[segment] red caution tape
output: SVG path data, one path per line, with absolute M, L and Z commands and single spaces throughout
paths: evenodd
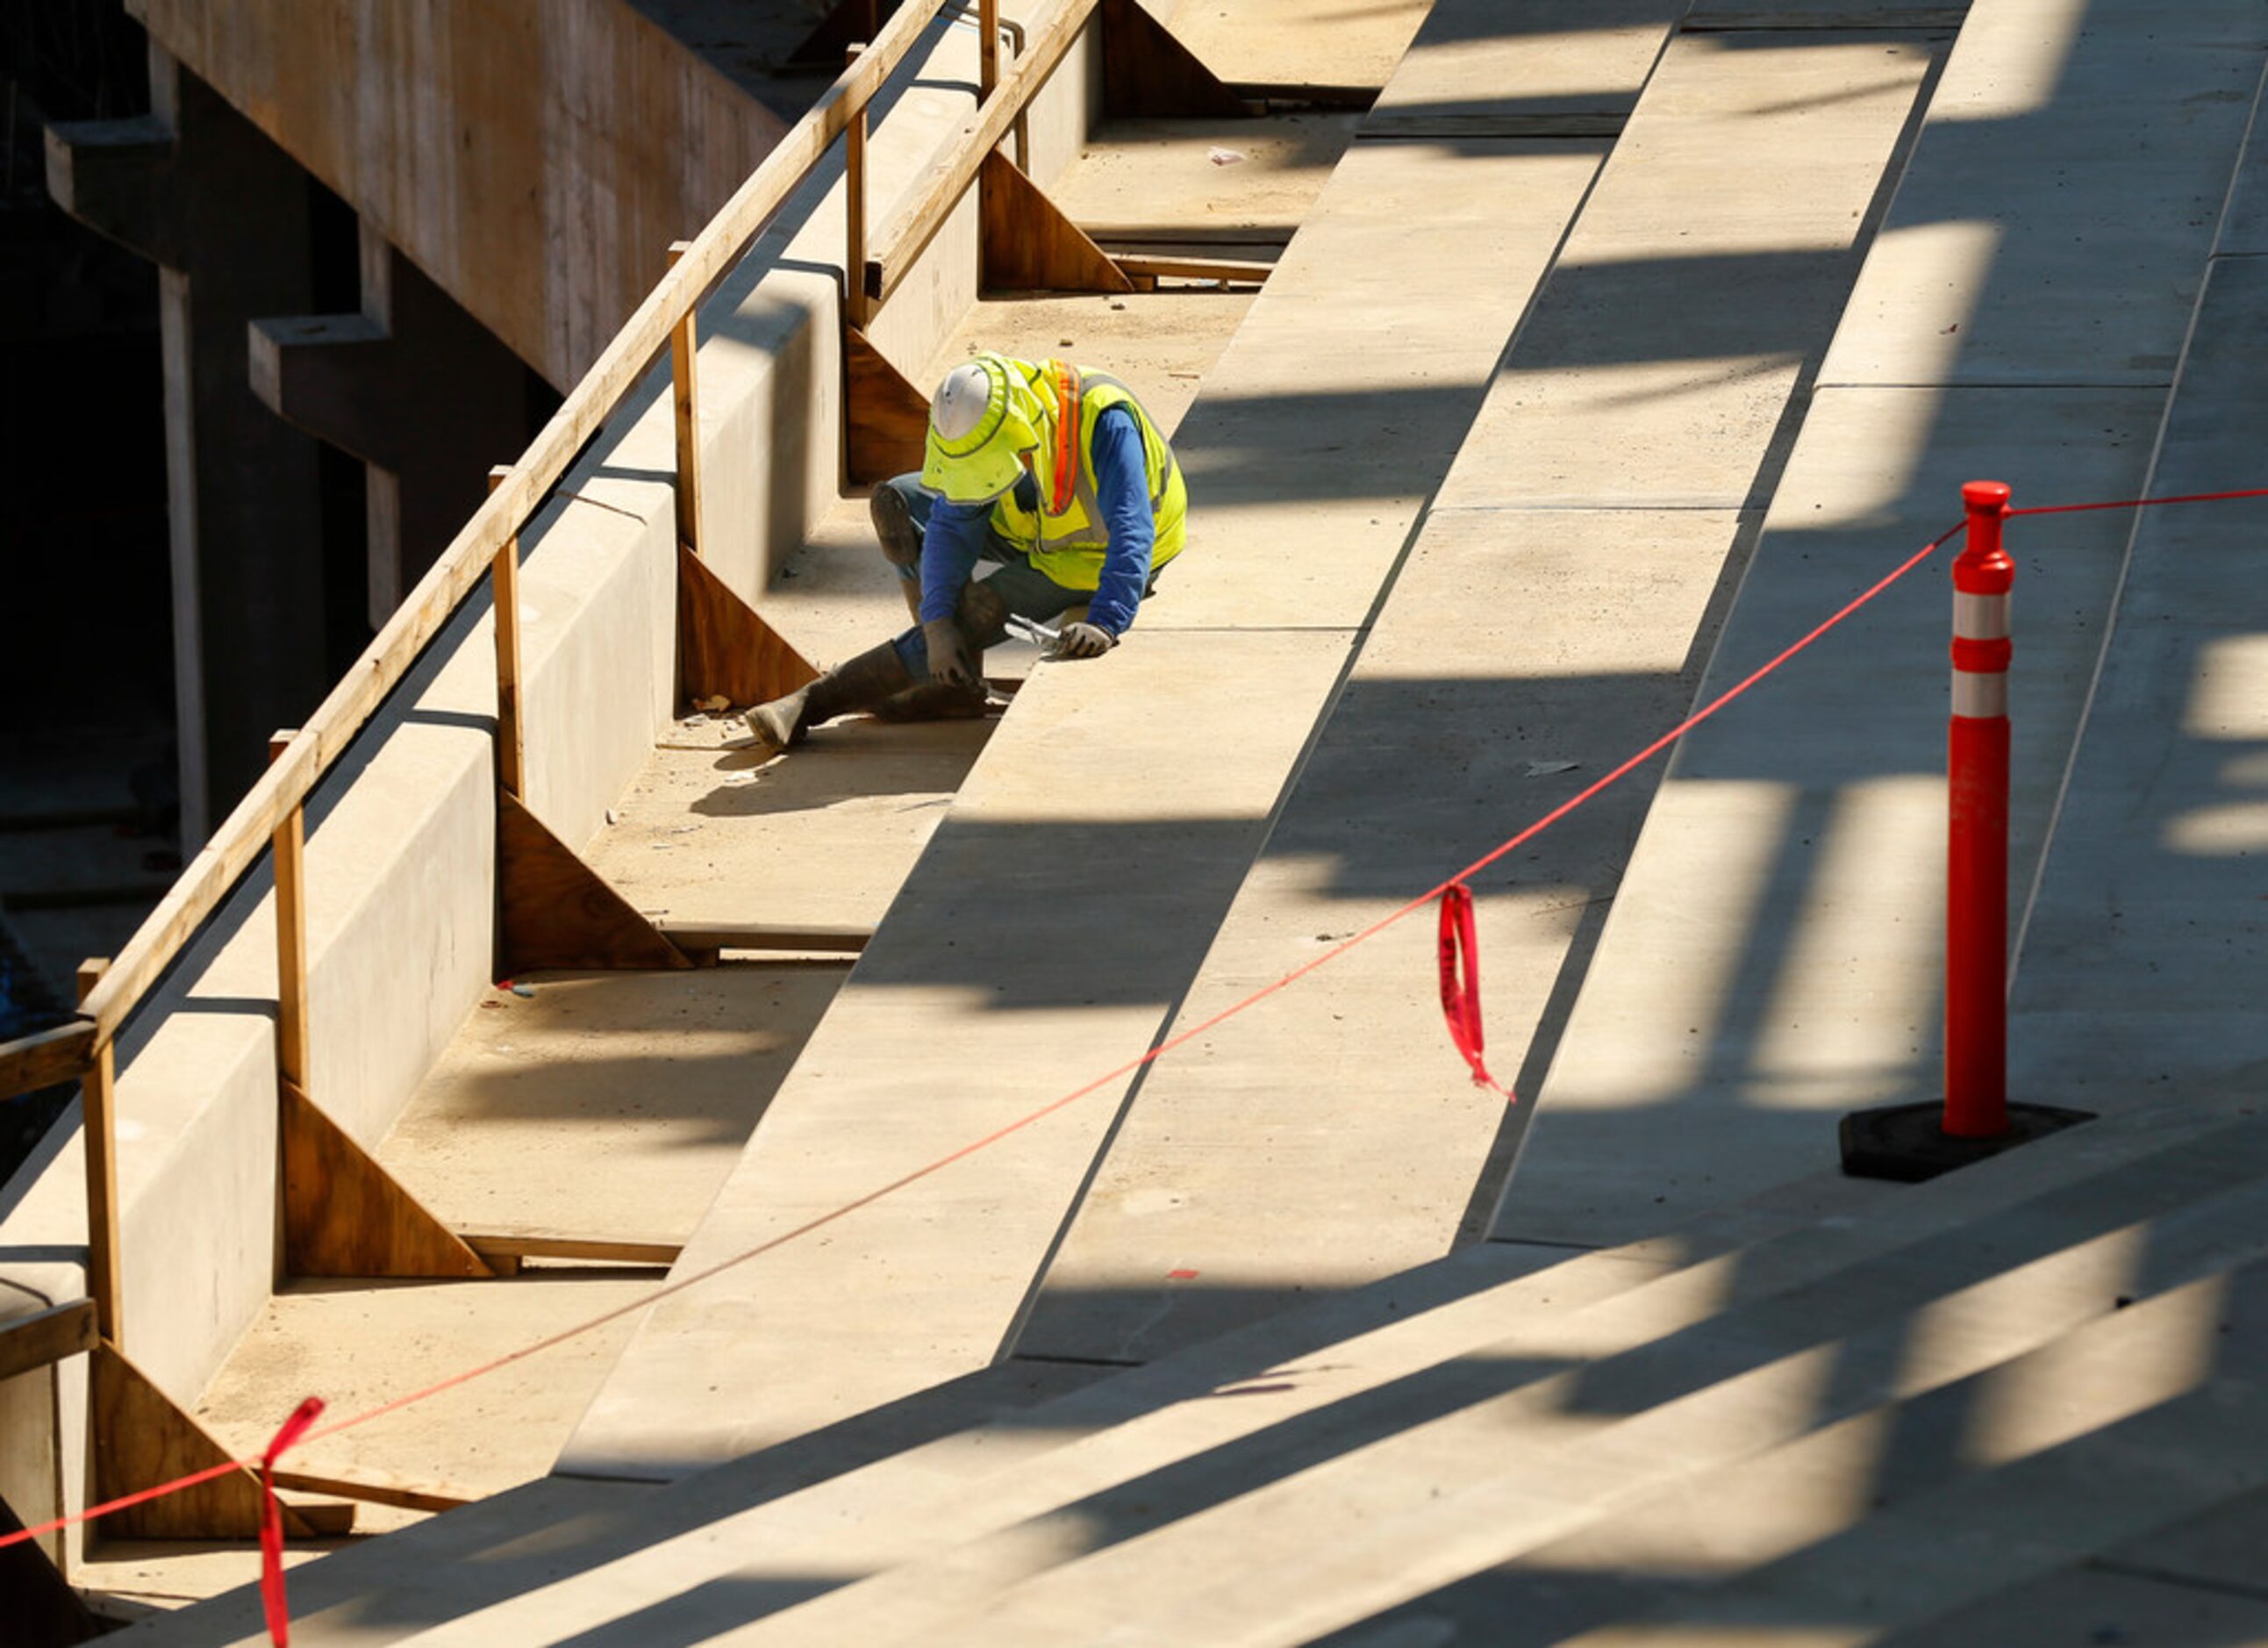
M 299 1439 L 324 1410 L 325 1404 L 320 1397 L 311 1396 L 303 1400 L 276 1434 L 262 1457 L 261 1467 L 263 1507 L 260 1541 L 262 1559 L 261 1583 L 264 1614 L 275 1648 L 289 1648 L 289 1620 L 283 1563 L 283 1533 L 281 1508 L 276 1497 L 272 1476 L 273 1467 L 283 1452 Z
M 1442 1009 L 1451 1038 L 1472 1070 L 1474 1083 L 1502 1095 L 1510 1103 L 1517 1103 L 1516 1095 L 1501 1087 L 1491 1076 L 1484 1060 L 1484 1041 L 1480 1009 L 1476 933 L 1473 901 L 1469 889 L 1461 883 L 1450 883 L 1441 892 L 1439 935 L 1440 983 Z

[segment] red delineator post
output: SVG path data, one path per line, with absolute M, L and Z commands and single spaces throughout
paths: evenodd
M 1955 1138 L 1995 1139 L 2007 1132 L 2007 972 L 2010 728 L 2007 683 L 2012 649 L 2008 613 L 2014 566 L 2002 545 L 2002 528 L 2011 489 L 1997 481 L 1971 481 L 1962 488 L 1967 515 L 1966 547 L 1952 567 L 1955 589 L 1948 768 L 1949 802 L 1943 1132 Z
M 1838 1142 L 1845 1173 L 1915 1183 L 1982 1160 L 2090 1119 L 2089 1112 L 2008 1100 L 2008 861 L 2010 728 L 2007 684 L 2011 655 L 2009 606 L 2014 568 L 2000 541 L 2011 490 L 1999 482 L 1974 481 L 1962 487 L 1967 528 L 1966 547 L 1955 563 L 1950 729 L 1945 1045 L 1942 1098 L 1851 1112 L 1839 1120 Z

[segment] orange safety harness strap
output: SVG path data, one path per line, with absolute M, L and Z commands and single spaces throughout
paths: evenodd
M 1074 494 L 1079 413 L 1082 395 L 1079 371 L 1073 365 L 1053 359 L 1049 364 L 1057 388 L 1057 428 L 1052 495 L 1049 514 L 1060 516 L 1068 508 Z

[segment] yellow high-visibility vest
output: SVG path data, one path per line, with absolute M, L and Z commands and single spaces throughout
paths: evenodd
M 1121 404 L 1130 409 L 1140 431 L 1144 447 L 1146 483 L 1154 525 L 1153 570 L 1172 559 L 1184 547 L 1187 509 L 1186 486 L 1170 446 L 1130 389 L 1114 378 L 1055 360 L 1040 365 L 1011 359 L 1010 363 L 1053 414 L 1034 459 L 1033 470 L 1040 505 L 1037 514 L 1021 508 L 1012 491 L 996 502 L 991 524 L 1003 536 L 1027 549 L 1033 566 L 1067 588 L 1091 590 L 1098 588 L 1108 540 L 1091 475 L 1090 453 L 1096 420 L 1104 410 Z M 1065 399 L 1077 401 L 1077 440 L 1064 451 L 1057 425 Z

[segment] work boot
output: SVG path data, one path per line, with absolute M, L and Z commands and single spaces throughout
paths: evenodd
M 884 556 L 896 572 L 901 592 L 914 623 L 920 624 L 922 591 L 918 574 L 923 534 L 901 492 L 894 487 L 878 484 L 870 499 L 870 515 Z
M 799 745 L 810 728 L 843 714 L 876 709 L 916 684 L 892 642 L 886 642 L 833 669 L 795 691 L 748 711 L 746 719 L 757 738 L 782 750 Z

